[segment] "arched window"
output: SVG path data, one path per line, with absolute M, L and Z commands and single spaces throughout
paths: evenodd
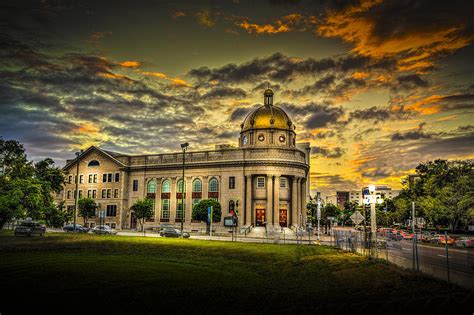
M 230 200 L 229 203 L 229 213 L 231 213 L 235 212 L 235 202 L 232 200 Z
M 181 178 L 179 181 L 178 179 L 177 186 L 177 193 L 179 193 L 186 192 L 186 188 L 184 184 L 184 181 Z M 184 185 L 184 188 L 183 186 Z
M 148 182 L 147 188 L 147 192 L 150 193 L 156 193 L 156 181 L 154 180 L 152 180 Z
M 162 193 L 169 193 L 170 191 L 170 182 L 169 180 L 165 180 L 162 184 Z
M 88 165 L 90 167 L 96 166 L 100 166 L 100 165 L 99 161 L 95 160 L 93 160 L 89 162 Z
M 193 182 L 193 192 L 201 192 L 202 190 L 202 183 L 200 179 L 195 179 Z
M 209 192 L 218 192 L 219 188 L 218 182 L 216 178 L 212 178 L 209 182 Z

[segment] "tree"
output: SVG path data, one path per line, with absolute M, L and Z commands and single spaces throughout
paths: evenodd
M 143 232 L 144 228 L 144 224 L 146 219 L 150 219 L 154 214 L 154 208 L 153 210 L 154 205 L 153 200 L 149 198 L 145 198 L 134 203 L 130 209 L 134 211 L 136 217 L 140 223 Z
M 340 210 L 336 205 L 332 204 L 326 204 L 321 210 L 321 217 L 322 221 L 325 226 L 326 230 L 326 234 L 329 227 L 330 230 L 331 228 L 331 221 L 327 218 L 332 217 L 333 217 L 337 219 L 340 215 L 341 211 Z
M 66 211 L 64 205 L 64 201 L 57 205 L 52 204 L 45 209 L 44 213 L 44 217 L 47 226 L 57 228 L 63 227 L 65 223 L 69 222 L 72 216 L 70 212 L 71 211 Z
M 213 207 L 212 216 L 212 222 L 217 223 L 215 222 L 220 222 L 221 218 L 221 206 L 219 202 L 215 200 L 211 199 L 204 199 L 194 206 L 192 213 L 192 218 L 193 220 L 197 220 L 202 222 L 206 222 L 208 231 L 209 230 L 208 213 L 208 208 L 212 206 Z
M 341 214 L 341 220 L 344 225 L 352 224 L 350 223 L 352 222 L 350 218 L 350 217 L 354 212 L 358 210 L 361 211 L 362 207 L 360 206 L 359 206 L 358 202 L 354 201 L 346 201 L 344 204 L 344 208 L 342 213 Z
M 84 220 L 84 225 L 87 225 L 88 221 L 88 219 L 93 217 L 96 215 L 96 211 L 97 207 L 96 202 L 93 198 L 80 198 L 78 202 L 78 208 L 79 216 L 82 216 Z

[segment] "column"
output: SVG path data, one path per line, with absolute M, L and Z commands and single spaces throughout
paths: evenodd
M 299 225 L 298 224 L 297 215 L 297 179 L 294 175 L 292 178 L 291 198 L 291 224 L 295 226 Z
M 248 225 L 252 224 L 252 217 L 251 213 L 252 205 L 252 175 L 246 175 L 246 197 L 245 195 L 246 201 L 245 209 L 246 215 L 246 219 L 244 225 Z
M 157 178 L 156 181 L 156 186 L 155 205 L 155 222 L 159 222 L 159 221 L 161 217 L 161 186 L 162 180 L 161 178 Z
M 191 224 L 192 216 L 192 182 L 193 178 L 189 176 L 185 176 L 186 178 L 186 182 L 185 209 L 185 224 L 189 225 Z
M 301 204 L 302 222 L 304 226 L 306 223 L 307 210 L 306 209 L 306 182 L 304 178 L 302 178 L 301 181 L 301 195 L 300 199 Z
M 265 214 L 265 220 L 267 223 L 267 227 L 271 227 L 272 225 L 273 217 L 272 219 L 273 201 L 273 179 L 272 181 L 273 176 L 271 175 L 267 175 L 266 180 L 267 194 L 267 198 Z
M 274 213 L 273 217 L 274 223 L 274 227 L 279 227 L 279 215 L 280 197 L 279 199 L 280 191 L 279 193 L 280 187 L 280 176 L 278 175 L 277 174 L 274 178 L 274 197 L 273 201 Z
M 203 176 L 202 179 L 202 199 L 208 199 L 208 185 L 209 177 L 207 176 Z
M 177 206 L 176 199 L 176 193 L 177 189 L 176 188 L 177 179 L 178 178 L 175 177 L 171 178 L 170 200 L 170 218 L 169 220 L 170 224 L 175 224 L 176 214 L 176 204 Z
M 297 209 L 297 214 L 296 221 L 298 226 L 302 225 L 301 224 L 301 216 L 300 218 L 301 212 L 301 178 L 298 177 L 297 180 L 297 189 L 296 193 Z

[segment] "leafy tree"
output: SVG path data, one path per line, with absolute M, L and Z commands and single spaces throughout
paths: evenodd
M 359 206 L 358 202 L 354 201 L 346 201 L 342 212 L 340 216 L 341 221 L 344 225 L 348 225 L 352 223 L 350 217 L 355 211 L 359 211 L 362 213 L 364 213 L 361 206 Z
M 154 211 L 153 207 L 154 205 L 153 200 L 149 198 L 145 198 L 134 203 L 130 209 L 134 211 L 136 217 L 140 223 L 143 232 L 144 226 L 145 220 L 150 218 L 154 215 Z
M 96 202 L 93 198 L 80 198 L 78 202 L 78 208 L 79 216 L 82 216 L 84 220 L 84 225 L 87 225 L 89 219 L 95 216 L 97 207 Z
M 197 220 L 202 222 L 206 222 L 207 226 L 208 231 L 209 230 L 208 215 L 208 207 L 212 206 L 213 207 L 212 216 L 212 222 L 216 223 L 220 222 L 222 213 L 221 212 L 221 206 L 219 202 L 212 199 L 204 199 L 194 206 L 192 213 L 192 218 L 193 220 Z
M 72 217 L 70 211 L 66 211 L 64 206 L 64 202 L 59 203 L 61 204 L 55 205 L 53 204 L 45 208 L 44 213 L 44 217 L 47 226 L 57 228 L 63 227 L 65 223 L 69 222 Z

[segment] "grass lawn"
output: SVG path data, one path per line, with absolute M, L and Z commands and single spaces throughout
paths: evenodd
M 446 283 L 381 263 L 372 263 L 361 257 L 328 247 L 238 243 L 117 236 L 73 235 L 57 233 L 35 238 L 14 237 L 10 234 L 0 235 L 0 282 L 4 292 L 0 296 L 0 311 L 2 315 L 25 313 L 25 307 L 39 311 L 44 308 L 48 313 L 68 313 L 66 305 L 76 312 L 95 312 L 102 310 L 125 313 L 161 313 L 164 309 L 175 312 L 198 313 L 345 312 L 371 314 L 410 312 L 414 310 L 471 314 L 474 310 L 474 292 L 455 287 L 449 290 Z

